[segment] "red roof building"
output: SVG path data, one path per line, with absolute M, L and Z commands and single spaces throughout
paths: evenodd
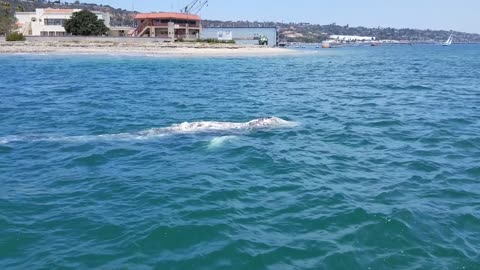
M 179 39 L 199 39 L 201 28 L 201 18 L 197 15 L 184 13 L 162 12 L 156 13 L 140 13 L 135 16 L 135 20 L 137 27 L 133 34 L 136 37 L 144 37 L 167 38 L 174 40 Z
M 160 12 L 156 13 L 140 13 L 135 16 L 135 20 L 148 19 L 162 19 L 181 20 L 188 20 L 201 21 L 201 20 L 200 16 L 192 14 L 183 13 L 165 12 Z

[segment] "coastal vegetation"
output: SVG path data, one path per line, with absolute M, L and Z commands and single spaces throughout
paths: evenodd
M 25 38 L 23 34 L 22 33 L 12 32 L 6 35 L 6 41 L 25 41 Z
M 6 2 L 0 2 L 0 35 L 5 35 L 11 32 L 14 28 L 15 24 L 14 11 L 13 7 L 10 3 Z
M 65 31 L 70 34 L 74 35 L 83 36 L 97 36 L 104 35 L 110 30 L 105 25 L 103 21 L 99 19 L 95 14 L 87 10 L 83 10 L 78 12 L 73 13 L 71 19 L 66 20 L 64 24 Z

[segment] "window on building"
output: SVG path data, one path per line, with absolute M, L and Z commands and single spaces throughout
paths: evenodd
M 186 20 L 175 20 L 174 22 L 177 24 L 184 25 L 182 24 L 196 25 L 196 21 Z
M 58 25 L 63 26 L 64 23 L 64 19 L 45 19 L 45 25 Z

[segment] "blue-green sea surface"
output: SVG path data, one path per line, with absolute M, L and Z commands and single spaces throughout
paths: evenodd
M 423 269 L 480 269 L 480 45 L 433 46 L 417 45 L 331 49 L 298 56 L 226 58 L 178 58 L 38 55 L 1 55 L 0 62 L 0 269 Z

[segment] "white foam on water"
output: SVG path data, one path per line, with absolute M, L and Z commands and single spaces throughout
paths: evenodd
M 216 137 L 211 140 L 208 146 L 208 149 L 215 149 L 220 148 L 226 144 L 235 140 L 239 138 L 236 136 L 222 136 L 220 137 Z
M 19 136 L 7 136 L 0 138 L 0 144 L 6 144 L 17 141 L 22 141 L 23 138 Z
M 251 121 L 242 123 L 230 122 L 201 121 L 197 122 L 186 122 L 179 124 L 175 124 L 169 127 L 159 128 L 154 128 L 138 132 L 130 133 L 107 134 L 97 135 L 75 136 L 12 136 L 0 137 L 0 144 L 6 144 L 14 142 L 32 142 L 45 141 L 54 142 L 58 141 L 69 142 L 84 142 L 104 140 L 107 141 L 121 141 L 148 140 L 176 134 L 192 134 L 210 132 L 223 132 L 244 131 L 275 128 L 285 128 L 298 126 L 296 122 L 292 122 L 276 117 L 255 119 Z M 220 142 L 223 143 L 229 139 L 219 139 L 216 143 Z

